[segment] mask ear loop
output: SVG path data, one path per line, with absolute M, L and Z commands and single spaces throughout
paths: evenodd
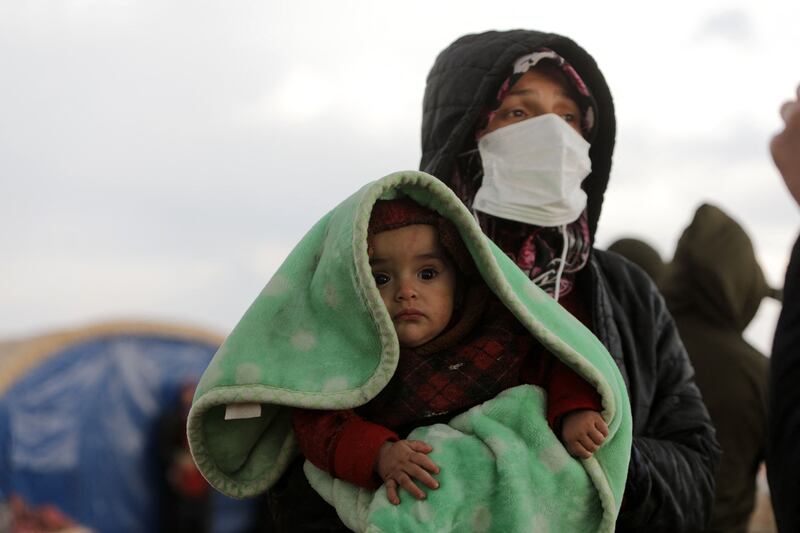
M 562 253 L 560 259 L 560 263 L 557 272 L 555 281 L 554 296 L 555 301 L 558 301 L 560 294 L 560 282 L 564 271 L 569 243 L 569 235 L 566 230 L 567 226 L 564 224 L 559 228 L 563 236 L 563 242 Z

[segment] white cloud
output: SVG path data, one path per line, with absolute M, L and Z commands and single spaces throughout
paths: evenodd
M 278 82 L 264 100 L 269 118 L 275 117 L 282 122 L 307 124 L 313 127 L 309 122 L 315 119 L 320 120 L 326 111 L 336 107 L 337 101 L 341 101 L 341 90 L 336 80 L 325 76 L 318 68 L 310 67 L 293 69 Z
M 728 45 L 732 45 L 742 47 L 752 44 L 755 31 L 751 17 L 744 9 L 738 7 L 724 9 L 711 15 L 706 19 L 698 30 L 696 36 L 698 41 L 711 40 L 717 38 L 721 39 Z
M 744 338 L 757 349 L 765 355 L 769 355 L 771 352 L 775 328 L 781 308 L 780 303 L 770 299 L 765 299 L 762 303 L 756 315 L 744 333 Z

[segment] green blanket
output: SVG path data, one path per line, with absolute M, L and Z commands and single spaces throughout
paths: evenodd
M 371 400 L 388 382 L 397 365 L 399 348 L 393 326 L 373 280 L 367 256 L 367 227 L 372 205 L 379 199 L 407 196 L 449 218 L 456 225 L 486 283 L 515 316 L 549 350 L 595 386 L 602 397 L 603 415 L 611 431 L 604 444 L 591 459 L 580 461 L 570 458 L 544 420 L 544 398 L 539 390 L 531 386 L 516 387 L 454 419 L 450 425 L 416 429 L 412 437 L 429 441 L 434 446 L 433 459 L 441 469 L 441 489 L 429 492 L 428 501 L 418 504 L 406 492 L 399 507 L 387 506 L 382 489 L 373 494 L 332 478 L 307 464 L 306 471 L 314 488 L 336 507 L 345 522 L 354 529 L 376 531 L 462 531 L 529 531 L 533 528 L 551 531 L 612 531 L 624 489 L 631 442 L 631 415 L 624 382 L 612 358 L 591 332 L 531 282 L 506 255 L 484 236 L 470 212 L 446 186 L 429 175 L 414 171 L 396 173 L 368 184 L 322 218 L 304 237 L 262 291 L 214 357 L 200 381 L 188 421 L 189 441 L 197 466 L 215 488 L 234 497 L 250 497 L 271 487 L 298 452 L 291 427 L 291 407 L 338 409 L 357 407 Z

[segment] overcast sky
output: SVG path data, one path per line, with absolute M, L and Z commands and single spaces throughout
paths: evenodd
M 769 282 L 780 286 L 790 246 L 800 227 L 800 218 L 768 156 L 767 140 L 779 127 L 778 106 L 792 95 L 799 79 L 800 1 L 642 2 L 331 1 L 1 0 L 0 11 L 0 340 L 105 320 L 131 318 L 165 320 L 228 332 L 301 236 L 320 217 L 363 184 L 391 172 L 418 166 L 421 98 L 426 74 L 438 52 L 460 35 L 490 29 L 531 28 L 567 34 L 591 52 L 606 75 L 617 105 L 618 137 L 613 170 L 596 240 L 602 248 L 623 235 L 648 239 L 667 259 L 698 204 L 711 201 L 726 210 L 750 232 Z M 760 349 L 768 350 L 778 305 L 765 303 L 747 335 Z

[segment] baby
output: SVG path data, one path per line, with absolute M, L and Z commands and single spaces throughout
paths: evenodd
M 293 420 L 299 447 L 308 460 L 331 475 L 366 488 L 375 488 L 384 483 L 390 503 L 399 504 L 399 487 L 421 500 L 426 495 L 417 482 L 431 489 L 437 489 L 439 468 L 428 455 L 433 449 L 426 442 L 402 439 L 412 428 L 445 421 L 493 397 L 508 388 L 525 383 L 541 385 L 547 393 L 547 419 L 571 455 L 587 459 L 600 447 L 609 431 L 600 413 L 600 399 L 595 389 L 556 358 L 552 357 L 488 290 L 452 222 L 408 199 L 378 201 L 373 208 L 368 231 L 368 253 L 374 280 L 393 323 L 401 349 L 398 367 L 386 388 L 370 402 L 353 410 L 334 411 L 294 409 Z

